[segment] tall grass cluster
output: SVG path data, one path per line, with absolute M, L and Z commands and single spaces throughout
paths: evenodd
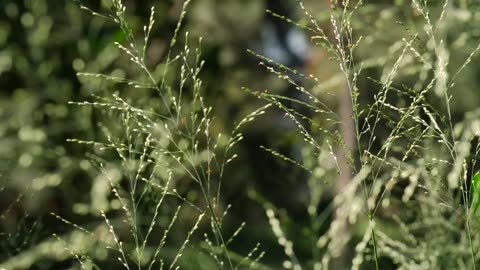
M 132 74 L 78 73 L 79 80 L 87 87 L 103 87 L 106 94 L 70 104 L 92 112 L 96 133 L 95 139 L 72 137 L 69 142 L 84 147 L 91 166 L 102 172 L 94 180 L 91 213 L 102 219 L 101 223 L 81 224 L 55 213 L 50 215 L 66 225 L 65 233 L 54 234 L 42 244 L 17 252 L 0 264 L 1 269 L 29 268 L 50 249 L 60 261 L 68 258 L 74 261 L 71 269 L 100 269 L 107 261 L 126 269 L 477 269 L 480 261 L 480 173 L 480 109 L 473 110 L 461 116 L 454 114 L 452 107 L 463 74 L 478 57 L 479 46 L 465 46 L 477 37 L 466 32 L 459 35 L 448 26 L 462 20 L 463 16 L 479 16 L 480 10 L 469 11 L 475 4 L 447 0 L 435 2 L 423 0 L 401 1 L 408 11 L 384 9 L 378 12 L 395 33 L 375 32 L 365 24 L 372 14 L 371 5 L 362 1 L 331 1 L 329 11 L 319 18 L 301 2 L 297 3 L 302 19 L 298 21 L 272 11 L 266 12 L 281 22 L 303 30 L 322 59 L 334 67 L 334 71 L 300 70 L 279 63 L 253 50 L 247 51 L 272 79 L 289 85 L 299 93 L 294 98 L 274 91 L 244 87 L 242 91 L 259 100 L 259 107 L 237 121 L 229 132 L 217 134 L 215 110 L 206 99 L 206 88 L 202 81 L 202 40 L 192 36 L 183 29 L 192 0 L 184 1 L 168 48 L 158 63 L 148 59 L 152 31 L 155 27 L 156 14 L 153 6 L 143 27 L 130 23 L 127 8 L 122 0 L 112 0 L 107 10 L 96 10 L 78 0 L 79 8 L 118 27 L 123 35 L 116 44 L 121 62 L 135 67 Z M 225 200 L 222 192 L 230 183 L 228 176 L 238 173 L 229 168 L 241 154 L 236 149 L 245 137 L 244 128 L 280 112 L 282 120 L 294 126 L 301 155 L 294 156 L 266 144 L 257 150 L 305 173 L 304 179 L 297 179 L 301 194 L 288 194 L 302 198 L 304 219 L 298 220 L 273 202 L 253 192 L 250 197 L 265 213 L 255 225 L 229 218 L 229 212 L 236 202 Z M 263 222 L 278 251 L 274 257 L 260 240 L 240 250 L 244 230 Z M 0 235 L 6 245 L 15 244 L 20 248 L 34 235 L 35 227 L 22 233 L 22 239 L 8 232 Z M 395 17 L 406 13 L 413 14 L 413 19 L 400 20 Z M 0 220 L 9 213 L 9 207 L 0 216 Z

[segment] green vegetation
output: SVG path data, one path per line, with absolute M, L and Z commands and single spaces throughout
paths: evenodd
M 478 91 L 480 6 L 473 1 L 325 1 L 237 1 L 233 0 L 139 1 L 116 0 L 98 1 L 8 0 L 0 3 L 0 161 L 0 269 L 439 269 L 476 269 L 480 267 L 480 192 L 480 100 Z M 280 54 L 272 41 L 292 50 L 287 56 Z M 304 37 L 311 47 L 301 43 Z

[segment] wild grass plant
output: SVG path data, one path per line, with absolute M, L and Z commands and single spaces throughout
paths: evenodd
M 238 121 L 229 134 L 220 134 L 215 127 L 215 110 L 207 101 L 202 77 L 202 41 L 190 37 L 183 27 L 192 0 L 184 1 L 169 45 L 161 60 L 149 59 L 150 38 L 155 28 L 156 11 L 152 6 L 147 23 L 130 22 L 126 5 L 120 0 L 101 4 L 104 10 L 97 10 L 76 0 L 80 8 L 118 28 L 123 35 L 115 44 L 120 59 L 130 67 L 128 72 L 97 73 L 80 72 L 76 75 L 86 87 L 102 87 L 105 91 L 87 101 L 69 102 L 73 106 L 91 110 L 99 135 L 93 139 L 71 138 L 69 142 L 86 147 L 88 160 L 101 172 L 95 179 L 90 196 L 92 224 L 81 224 L 55 213 L 50 214 L 69 228 L 34 246 L 29 244 L 37 227 L 16 233 L 0 233 L 3 250 L 7 250 L 13 259 L 2 261 L 0 268 L 11 269 L 28 268 L 47 257 L 59 261 L 71 259 L 75 269 L 104 269 L 110 267 L 132 269 L 382 269 L 476 269 L 479 259 L 479 193 L 480 111 L 474 110 L 459 117 L 453 113 L 454 92 L 462 75 L 478 55 L 479 45 L 469 49 L 460 62 L 452 57 L 458 48 L 457 44 L 474 36 L 466 31 L 459 34 L 452 28 L 465 15 L 468 6 L 467 1 L 444 1 L 433 3 L 425 0 L 399 1 L 395 7 L 375 9 L 375 5 L 358 1 L 331 1 L 331 9 L 317 17 L 298 0 L 298 6 L 305 19 L 298 22 L 271 11 L 266 12 L 285 23 L 303 29 L 336 69 L 330 78 L 309 74 L 278 63 L 253 51 L 249 51 L 269 74 L 293 86 L 302 98 L 294 98 L 273 92 L 244 88 L 247 92 L 260 99 L 265 104 Z M 304 197 L 306 220 L 296 220 L 273 202 L 253 196 L 265 211 L 265 223 L 284 255 L 268 263 L 269 250 L 263 250 L 262 242 L 240 251 L 231 246 L 237 241 L 242 241 L 242 231 L 251 224 L 239 223 L 234 231 L 225 230 L 231 206 L 222 199 L 222 190 L 230 183 L 225 177 L 228 165 L 238 157 L 235 148 L 243 139 L 242 128 L 260 116 L 269 117 L 266 111 L 282 111 L 283 120 L 294 124 L 301 139 L 301 160 L 272 147 L 264 146 L 258 149 L 306 172 L 307 177 Z M 396 30 L 395 34 L 375 30 L 362 21 L 377 11 L 379 20 Z M 414 14 L 413 19 L 396 20 L 395 15 L 402 14 L 401 7 Z M 12 208 L 8 207 L 0 213 L 1 224 Z M 376 41 L 384 51 L 370 51 Z M 84 204 L 77 203 L 76 210 L 85 208 Z
M 183 266 L 192 269 L 206 269 L 212 265 L 221 268 L 235 269 L 247 266 L 253 267 L 263 255 L 256 245 L 244 256 L 229 253 L 228 247 L 242 229 L 242 223 L 232 235 L 225 235 L 221 227 L 230 206 L 222 204 L 220 192 L 225 168 L 236 156 L 231 150 L 242 138 L 241 127 L 263 113 L 266 106 L 251 113 L 237 124 L 231 136 L 210 133 L 213 120 L 212 108 L 204 102 L 202 81 L 199 76 L 204 64 L 201 58 L 201 38 L 195 46 L 186 33 L 183 48 L 175 52 L 186 12 L 191 1 L 184 1 L 180 16 L 163 63 L 153 68 L 146 64 L 146 54 L 149 44 L 149 37 L 155 22 L 155 10 L 152 6 L 149 22 L 143 27 L 143 37 L 139 42 L 137 32 L 128 22 L 125 5 L 119 0 L 114 0 L 109 7 L 111 11 L 105 14 L 95 11 L 79 2 L 82 9 L 117 24 L 125 36 L 124 44 L 116 43 L 118 48 L 138 69 L 141 74 L 137 80 L 96 73 L 78 73 L 78 76 L 96 80 L 111 82 L 116 86 L 123 85 L 147 95 L 154 95 L 159 104 L 151 105 L 142 101 L 125 100 L 119 90 L 110 97 L 97 97 L 91 102 L 70 102 L 74 105 L 92 107 L 107 114 L 110 122 L 98 123 L 107 141 L 91 141 L 70 138 L 70 142 L 93 146 L 109 157 L 115 152 L 120 162 L 117 167 L 109 160 L 100 156 L 95 157 L 91 160 L 102 172 L 110 187 L 116 209 L 101 209 L 107 233 L 98 239 L 104 246 L 113 251 L 121 266 L 127 269 L 178 269 L 181 264 L 182 256 L 192 240 L 202 238 L 204 252 L 209 256 L 210 263 L 204 262 L 205 266 Z M 88 253 L 80 253 L 65 242 L 65 247 L 84 268 L 96 266 L 94 257 Z M 185 232 L 184 239 L 168 245 L 170 232 L 174 230 L 185 230 L 185 226 L 190 227 Z M 86 235 L 95 237 L 95 233 L 53 214 L 58 218 Z
M 454 97 L 451 93 L 458 77 L 477 54 L 480 47 L 474 47 L 460 65 L 450 67 L 446 28 L 447 20 L 453 20 L 454 4 L 448 1 L 439 4 L 426 1 L 413 1 L 406 6 L 418 15 L 418 20 L 408 26 L 398 21 L 406 35 L 393 42 L 385 53 L 373 52 L 370 59 L 358 60 L 356 56 L 365 41 L 357 32 L 365 33 L 368 40 L 372 41 L 375 35 L 366 29 L 355 29 L 356 18 L 363 18 L 362 8 L 367 4 L 360 1 L 332 1 L 328 19 L 323 25 L 299 2 L 300 7 L 309 22 L 301 25 L 279 14 L 273 15 L 310 33 L 313 44 L 323 47 L 333 61 L 337 63 L 339 72 L 343 78 L 335 84 L 338 101 L 351 105 L 348 115 L 324 101 L 333 80 L 320 81 L 313 75 L 289 68 L 253 52 L 260 60 L 265 69 L 291 84 L 307 98 L 308 102 L 266 92 L 248 91 L 283 111 L 286 118 L 296 124 L 304 142 L 304 162 L 296 161 L 280 154 L 273 149 L 266 149 L 271 153 L 311 173 L 308 185 L 308 199 L 306 206 L 311 222 L 305 229 L 311 241 L 311 255 L 305 262 L 299 261 L 295 253 L 295 240 L 288 240 L 273 209 L 266 205 L 266 212 L 274 233 L 285 252 L 284 267 L 294 269 L 312 268 L 317 269 L 383 269 L 392 263 L 399 269 L 476 269 L 478 262 L 478 215 L 472 203 L 478 195 L 474 179 L 479 146 L 475 138 L 479 136 L 478 110 L 469 114 L 468 119 L 458 122 L 453 118 L 450 103 Z M 321 183 L 337 179 L 333 189 L 335 194 L 327 210 L 318 208 L 328 186 Z M 380 66 L 382 74 L 377 78 L 362 74 L 373 66 Z M 333 218 L 326 231 L 320 230 L 328 211 Z M 299 76 L 314 86 L 310 89 L 295 80 Z M 285 100 L 303 106 L 303 111 L 287 106 Z M 362 89 L 362 80 L 369 80 L 368 88 Z M 349 182 L 337 184 L 345 174 Z M 370 100 L 365 99 L 366 94 L 374 97 Z

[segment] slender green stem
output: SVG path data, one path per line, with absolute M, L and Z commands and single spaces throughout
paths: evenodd
M 375 230 L 376 229 L 372 228 L 372 242 L 374 254 L 375 269 L 378 270 L 379 270 L 378 257 L 377 247 L 376 238 Z M 370 217 L 370 222 L 373 222 L 373 217 Z
M 470 249 L 472 260 L 472 262 L 473 270 L 476 270 L 476 266 L 475 253 L 473 246 L 472 238 L 471 234 L 470 223 L 470 218 L 468 217 L 466 221 L 467 229 L 467 233 L 469 241 Z

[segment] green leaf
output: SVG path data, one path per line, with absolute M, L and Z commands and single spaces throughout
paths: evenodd
M 480 172 L 477 172 L 473 178 L 472 177 L 472 182 L 473 200 L 472 204 L 474 211 L 473 209 L 473 214 L 475 214 L 478 209 L 480 205 L 480 188 L 478 185 L 480 182 Z

